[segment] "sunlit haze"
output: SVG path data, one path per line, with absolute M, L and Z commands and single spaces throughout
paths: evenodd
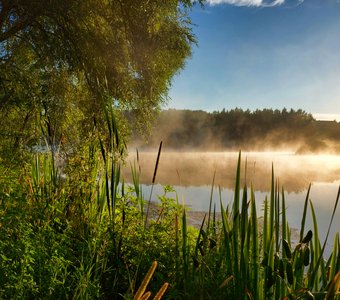
M 340 88 L 340 2 L 335 0 L 208 0 L 203 10 L 197 5 L 190 14 L 195 25 L 194 30 L 198 40 L 198 46 L 193 48 L 193 55 L 179 75 L 175 77 L 170 93 L 171 99 L 166 107 L 209 111 L 235 108 L 236 107 L 253 110 L 266 108 L 281 109 L 285 108 L 302 109 L 313 114 L 318 119 L 339 120 L 340 108 L 339 104 Z

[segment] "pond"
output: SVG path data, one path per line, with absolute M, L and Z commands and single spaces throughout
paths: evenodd
M 319 234 L 321 238 L 325 238 L 335 202 L 340 182 L 340 156 L 334 155 L 297 155 L 291 152 L 267 152 L 245 152 L 241 154 L 241 183 L 247 183 L 248 188 L 252 185 L 255 192 L 255 197 L 260 216 L 263 202 L 265 198 L 270 196 L 272 165 L 274 172 L 274 176 L 280 187 L 284 187 L 287 210 L 287 218 L 291 227 L 300 228 L 304 202 L 309 184 L 311 184 L 310 198 L 314 206 L 319 228 Z M 234 195 L 234 187 L 238 152 L 161 152 L 155 183 L 153 190 L 152 199 L 156 200 L 158 195 L 163 195 L 163 185 L 172 185 L 176 192 L 168 196 L 178 197 L 179 202 L 184 204 L 194 211 L 208 212 L 211 192 L 213 190 L 213 203 L 216 207 L 216 211 L 220 211 L 220 196 L 224 206 L 231 205 Z M 146 151 L 139 153 L 139 161 L 141 172 L 140 181 L 143 186 L 144 197 L 148 200 L 151 190 L 151 185 L 158 152 Z M 334 234 L 340 231 L 340 207 L 335 215 L 329 238 L 329 243 L 333 242 Z M 310 208 L 308 208 L 307 230 L 312 228 Z M 126 171 L 124 176 L 127 182 L 131 182 L 131 172 Z M 132 153 L 129 157 L 130 164 L 136 162 L 136 154 Z M 213 183 L 214 173 L 216 178 Z

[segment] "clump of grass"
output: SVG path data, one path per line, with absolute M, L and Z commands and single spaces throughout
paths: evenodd
M 236 172 L 234 198 L 233 207 L 225 209 L 221 203 L 221 221 L 219 227 L 213 226 L 209 221 L 204 227 L 204 219 L 197 238 L 196 249 L 192 263 L 194 267 L 192 273 L 184 272 L 183 276 L 190 293 L 186 294 L 187 299 L 203 299 L 211 297 L 215 299 L 223 298 L 238 299 L 301 299 L 305 297 L 324 298 L 333 291 L 337 281 L 335 276 L 339 272 L 340 264 L 339 242 L 337 233 L 334 243 L 331 256 L 325 261 L 324 252 L 328 237 L 328 233 L 322 247 L 318 234 L 318 227 L 312 203 L 309 197 L 309 189 L 305 202 L 300 231 L 300 237 L 296 246 L 292 247 L 293 241 L 290 234 L 291 230 L 286 219 L 285 195 L 283 188 L 280 192 L 278 183 L 274 179 L 274 170 L 272 174 L 272 182 L 269 200 L 265 199 L 263 223 L 260 230 L 253 188 L 248 189 L 246 185 L 241 189 L 240 175 L 241 155 L 240 153 Z M 313 231 L 309 230 L 305 235 L 305 225 L 308 203 L 311 208 L 313 223 Z M 339 199 L 338 193 L 330 221 L 329 229 L 332 223 Z M 184 260 L 184 266 L 190 259 L 188 251 L 182 254 L 188 256 Z M 207 218 L 210 220 L 211 209 Z M 182 245 L 186 243 L 185 238 Z

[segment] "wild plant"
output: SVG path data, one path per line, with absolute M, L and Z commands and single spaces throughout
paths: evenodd
M 209 207 L 208 217 L 203 220 L 197 239 L 195 250 L 191 255 L 187 250 L 183 251 L 183 280 L 187 299 L 205 299 L 209 298 L 220 299 L 300 299 L 308 297 L 323 298 L 330 294 L 335 295 L 334 288 L 338 282 L 337 275 L 340 264 L 338 234 L 336 235 L 331 255 L 328 260 L 324 260 L 324 251 L 328 236 L 328 233 L 322 247 L 319 239 L 316 219 L 312 203 L 309 198 L 309 189 L 306 198 L 302 217 L 299 240 L 294 242 L 290 234 L 291 230 L 287 222 L 284 189 L 280 192 L 278 183 L 274 179 L 274 170 L 272 174 L 272 183 L 269 201 L 265 198 L 264 205 L 263 219 L 258 218 L 253 188 L 248 189 L 246 185 L 241 189 L 240 177 L 241 155 L 239 156 L 235 182 L 234 200 L 231 208 L 224 208 L 221 200 L 221 217 L 220 226 L 216 227 L 215 222 L 210 222 L 211 216 L 215 220 L 215 215 Z M 313 223 L 313 229 L 305 233 L 306 216 L 308 204 L 311 208 Z M 339 192 L 335 202 L 329 226 L 331 226 L 339 199 Z M 183 249 L 187 249 L 185 236 L 182 237 Z M 186 227 L 185 212 L 182 225 Z M 190 273 L 189 270 L 188 264 L 193 265 Z
M 0 192 L 0 272 L 0 294 L 1 298 L 74 299 L 130 299 L 137 295 L 146 298 L 150 293 L 137 292 L 150 265 L 157 259 L 159 271 L 148 277 L 150 289 L 162 291 L 163 282 L 168 282 L 167 293 L 162 297 L 172 299 L 306 299 L 339 299 L 340 272 L 340 253 L 339 234 L 335 235 L 331 255 L 325 258 L 325 248 L 329 237 L 329 228 L 325 240 L 321 243 L 315 211 L 307 191 L 298 240 L 293 239 L 287 220 L 285 193 L 272 173 L 270 195 L 263 201 L 263 217 L 259 217 L 259 209 L 256 204 L 254 189 L 241 182 L 241 152 L 238 159 L 235 180 L 234 198 L 231 205 L 224 207 L 220 191 L 220 216 L 212 204 L 214 188 L 214 177 L 212 184 L 209 209 L 199 229 L 190 225 L 186 208 L 178 204 L 178 199 L 169 195 L 175 192 L 171 186 L 164 186 L 164 193 L 158 196 L 157 203 L 153 202 L 153 187 L 146 201 L 139 181 L 140 169 L 138 151 L 136 164 L 131 164 L 132 183 L 127 185 L 122 177 L 120 156 L 125 150 L 125 143 L 119 139 L 117 123 L 112 107 L 105 106 L 105 120 L 108 139 L 103 139 L 99 132 L 94 130 L 92 139 L 67 164 L 65 177 L 59 175 L 53 159 L 48 153 L 41 153 L 34 156 L 31 164 L 26 167 L 25 179 L 11 184 L 1 181 Z M 161 143 L 157 156 L 152 182 L 152 187 L 155 183 L 162 147 Z M 330 229 L 340 197 L 339 189 L 330 220 Z M 308 207 L 312 217 L 312 228 L 307 230 L 306 223 Z

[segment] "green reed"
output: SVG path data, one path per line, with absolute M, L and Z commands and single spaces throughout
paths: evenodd
M 158 291 L 165 282 L 169 282 L 168 297 L 175 299 L 314 299 L 333 299 L 339 296 L 340 246 L 338 232 L 334 238 L 333 247 L 329 258 L 325 258 L 324 252 L 339 200 L 340 188 L 337 195 L 325 240 L 321 243 L 318 231 L 318 226 L 309 188 L 305 199 L 298 240 L 292 238 L 286 214 L 286 200 L 284 190 L 275 179 L 273 167 L 270 194 L 263 202 L 263 217 L 259 217 L 253 186 L 241 181 L 241 152 L 239 155 L 235 178 L 234 200 L 231 206 L 224 207 L 220 191 L 220 219 L 216 213 L 216 208 L 211 205 L 215 182 L 213 178 L 208 211 L 199 228 L 191 226 L 187 209 L 179 207 L 175 199 L 168 199 L 165 192 L 157 214 L 151 214 L 151 193 L 148 201 L 144 200 L 141 185 L 139 181 L 140 169 L 138 155 L 137 164 L 131 165 L 133 182 L 130 186 L 125 184 L 121 174 L 120 163 L 114 153 L 122 146 L 115 132 L 117 128 L 113 113 L 107 107 L 106 118 L 109 140 L 105 141 L 99 136 L 90 146 L 84 157 L 85 165 L 90 165 L 81 181 L 70 176 L 62 180 L 53 166 L 54 162 L 47 154 L 37 155 L 32 161 L 27 181 L 29 202 L 34 209 L 28 211 L 33 217 L 27 218 L 31 229 L 26 235 L 36 243 L 28 249 L 40 249 L 38 253 L 26 254 L 32 256 L 28 269 L 19 274 L 33 279 L 30 284 L 37 290 L 27 295 L 44 298 L 43 287 L 54 284 L 49 296 L 62 295 L 77 299 L 132 298 L 152 262 L 158 260 L 159 271 L 152 281 L 151 290 Z M 151 185 L 155 185 L 161 150 L 160 144 Z M 307 213 L 310 208 L 313 229 L 306 231 Z M 4 297 L 18 294 L 11 294 L 2 286 L 0 281 L 0 294 Z M 53 274 L 63 274 L 61 279 L 53 281 Z M 53 239 L 64 242 L 50 246 Z M 53 266 L 51 274 L 43 264 Z M 62 267 L 62 272 L 57 270 L 56 259 Z M 9 246 L 0 243 L 4 252 Z M 62 254 L 50 254 L 50 249 Z M 2 257 L 10 257 L 5 251 Z M 37 269 L 32 268 L 34 260 Z M 18 282 L 13 279 L 12 286 Z M 0 226 L 0 231 L 6 227 Z
M 250 188 L 250 195 L 248 199 L 248 190 L 246 183 L 241 191 L 241 153 L 238 160 L 235 183 L 234 199 L 232 210 L 225 209 L 221 200 L 221 219 L 217 234 L 212 235 L 209 221 L 204 228 L 204 219 L 197 238 L 196 249 L 193 261 L 196 270 L 190 274 L 184 274 L 186 282 L 191 282 L 191 299 L 204 299 L 208 297 L 234 299 L 299 299 L 311 297 L 318 299 L 326 297 L 327 291 L 340 270 L 339 238 L 336 234 L 331 255 L 326 261 L 324 257 L 324 252 L 328 236 L 329 230 L 322 247 L 318 233 L 318 226 L 312 202 L 309 198 L 310 186 L 308 190 L 302 216 L 299 241 L 294 241 L 291 237 L 291 230 L 287 222 L 284 189 L 280 189 L 272 171 L 271 189 L 269 201 L 265 199 L 264 203 L 263 218 L 258 218 L 253 187 Z M 309 206 L 311 210 L 313 223 L 313 229 L 305 233 L 307 210 Z M 339 199 L 338 193 L 329 225 L 330 229 Z M 209 208 L 208 221 L 210 218 L 211 211 Z M 211 239 L 212 243 L 207 243 Z

